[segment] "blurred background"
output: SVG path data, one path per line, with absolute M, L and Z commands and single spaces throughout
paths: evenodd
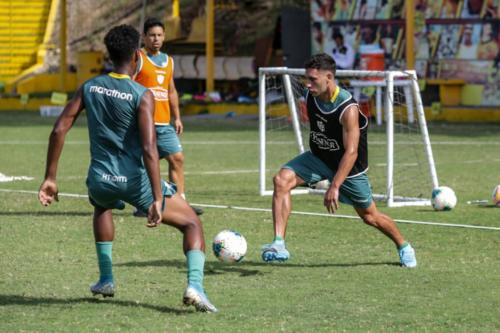
M 345 47 L 352 49 L 352 69 L 387 70 L 416 69 L 427 118 L 431 120 L 464 121 L 500 121 L 500 49 L 499 0 L 411 0 L 253 0 L 116 0 L 0 0 L 0 110 L 25 110 L 38 111 L 43 107 L 63 105 L 80 84 L 91 77 L 111 70 L 102 40 L 105 34 L 112 26 L 127 23 L 140 29 L 146 17 L 158 17 L 166 23 L 166 41 L 163 48 L 174 60 L 176 85 L 181 97 L 183 114 L 216 113 L 257 114 L 258 84 L 258 69 L 262 67 L 281 67 L 300 68 L 307 58 L 318 52 L 335 53 L 334 49 L 343 47 L 335 37 L 342 36 Z

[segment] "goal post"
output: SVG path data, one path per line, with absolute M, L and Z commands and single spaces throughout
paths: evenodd
M 363 113 L 367 114 L 371 117 L 368 132 L 369 175 L 375 199 L 386 201 L 389 207 L 430 205 L 431 190 L 438 186 L 438 179 L 417 78 L 415 71 L 384 71 L 338 70 L 335 76 L 338 84 L 349 91 L 359 103 Z M 294 69 L 283 67 L 259 68 L 259 134 L 260 150 L 259 173 L 259 195 L 272 195 L 272 175 L 276 173 L 283 164 L 297 155 L 309 149 L 308 142 L 309 129 L 303 97 L 305 69 Z M 316 193 L 325 192 L 314 188 L 298 188 L 293 190 L 291 194 Z M 373 107 L 377 108 L 373 113 L 368 110 Z

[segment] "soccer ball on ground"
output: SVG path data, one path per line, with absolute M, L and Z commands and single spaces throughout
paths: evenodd
M 500 207 L 500 185 L 496 185 L 494 189 L 492 194 L 492 198 L 493 204 L 499 207 Z
M 438 211 L 445 211 L 453 209 L 456 205 L 457 201 L 457 198 L 454 191 L 450 188 L 445 186 L 440 186 L 433 189 L 432 194 L 431 202 L 434 209 Z
M 222 262 L 237 262 L 241 261 L 244 257 L 246 253 L 247 249 L 247 243 L 244 237 L 239 233 L 235 231 L 229 230 L 223 230 L 216 235 L 213 241 L 212 247 L 215 256 Z

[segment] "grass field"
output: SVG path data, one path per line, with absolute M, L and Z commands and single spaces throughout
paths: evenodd
M 293 257 L 286 264 L 266 265 L 260 260 L 260 246 L 272 239 L 271 212 L 207 206 L 212 205 L 270 209 L 270 197 L 258 197 L 258 137 L 256 121 L 231 119 L 185 119 L 185 133 L 182 138 L 185 152 L 187 195 L 191 202 L 205 206 L 203 220 L 207 245 L 218 231 L 227 228 L 238 230 L 247 238 L 249 248 L 246 260 L 236 265 L 220 264 L 208 250 L 204 284 L 211 299 L 220 310 L 219 314 L 199 314 L 181 305 L 186 276 L 185 261 L 181 249 L 181 235 L 167 226 L 147 230 L 144 220 L 132 217 L 132 208 L 115 212 L 114 273 L 118 291 L 113 299 L 94 299 L 87 288 L 98 276 L 91 225 L 92 209 L 86 198 L 61 196 L 60 202 L 44 209 L 38 202 L 35 195 L 43 175 L 48 137 L 54 118 L 40 118 L 36 113 L 1 113 L 0 118 L 0 173 L 10 176 L 28 176 L 34 179 L 0 183 L 0 332 L 404 332 L 500 332 L 500 231 L 401 223 L 397 225 L 417 251 L 419 266 L 414 270 L 399 268 L 396 249 L 385 236 L 355 219 L 291 214 L 286 243 Z M 396 219 L 479 226 L 500 227 L 500 208 L 466 204 L 467 200 L 489 199 L 493 186 L 500 182 L 500 125 L 429 124 L 440 183 L 453 187 L 459 199 L 457 207 L 449 212 L 436 212 L 427 207 L 387 208 L 382 205 L 380 209 Z M 89 157 L 85 121 L 80 119 L 69 134 L 59 167 L 59 188 L 62 193 L 86 195 L 85 178 Z M 294 211 L 325 213 L 320 196 L 300 196 L 294 198 Z M 354 215 L 352 208 L 343 205 L 338 214 Z M 166 165 L 163 161 L 162 170 L 165 176 Z

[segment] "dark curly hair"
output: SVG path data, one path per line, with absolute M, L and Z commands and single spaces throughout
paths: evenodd
M 334 76 L 336 72 L 336 63 L 334 59 L 332 57 L 325 53 L 320 53 L 315 55 L 314 55 L 303 65 L 307 69 L 313 69 L 331 71 Z
M 134 53 L 139 47 L 139 43 L 140 35 L 136 29 L 129 25 L 120 25 L 113 28 L 105 35 L 104 42 L 108 51 L 111 61 L 116 65 L 120 65 L 130 61 L 133 57 Z
M 158 26 L 165 30 L 165 26 L 164 25 L 160 20 L 156 18 L 151 17 L 147 19 L 146 19 L 143 26 L 143 33 L 146 35 L 150 28 L 151 29 L 153 27 Z

